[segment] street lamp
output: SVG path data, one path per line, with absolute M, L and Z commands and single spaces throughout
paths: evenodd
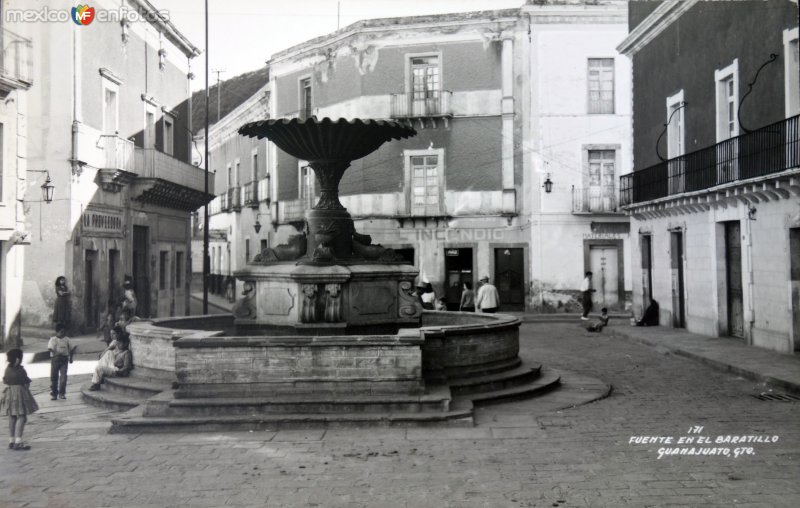
M 553 185 L 553 183 L 550 179 L 550 174 L 548 173 L 544 182 L 544 186 L 546 194 L 547 193 L 551 193 Z
M 53 198 L 54 186 L 51 181 L 50 174 L 49 176 L 49 171 L 46 171 L 46 179 L 44 183 L 41 187 L 42 191 L 42 197 L 43 201 L 47 203 L 51 203 Z
M 259 216 L 263 215 L 267 215 L 268 214 L 257 213 L 256 216 L 256 220 L 253 226 L 256 233 L 258 234 L 260 231 L 262 227 L 262 225 L 258 219 Z

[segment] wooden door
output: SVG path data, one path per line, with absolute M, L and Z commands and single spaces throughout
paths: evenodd
M 84 267 L 84 328 L 88 329 L 96 327 L 97 321 L 97 307 L 96 302 L 97 292 L 95 286 L 96 280 L 95 273 L 97 258 L 97 251 L 93 250 L 85 250 Z
M 137 309 L 136 314 L 141 317 L 150 317 L 150 289 L 149 266 L 149 228 L 146 226 L 133 226 L 133 267 L 134 290 L 137 298 Z
M 642 312 L 649 306 L 652 299 L 652 235 L 643 235 L 641 238 L 641 259 L 642 275 L 643 305 Z
M 793 347 L 794 351 L 800 351 L 800 228 L 790 228 L 790 270 L 791 274 L 790 279 L 792 325 L 794 345 Z
M 682 231 L 671 232 L 671 283 L 672 297 L 673 319 L 673 326 L 679 328 L 684 328 L 686 324 L 685 297 L 684 262 L 684 240 Z
M 725 226 L 726 270 L 727 303 L 728 307 L 728 328 L 730 336 L 739 337 L 744 337 L 744 319 L 742 271 L 741 242 L 741 228 L 739 222 L 727 222 Z
M 590 270 L 593 274 L 592 285 L 595 291 L 592 295 L 593 308 L 597 311 L 604 307 L 610 308 L 618 306 L 619 302 L 619 292 L 618 249 L 615 247 L 602 246 L 590 247 Z
M 495 273 L 494 281 L 498 291 L 500 302 L 500 309 L 508 311 L 520 311 L 524 310 L 524 288 L 525 284 L 524 273 L 524 252 L 522 248 L 499 248 L 495 250 Z

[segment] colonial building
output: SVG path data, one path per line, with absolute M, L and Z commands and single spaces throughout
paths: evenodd
M 618 48 L 632 59 L 634 72 L 634 173 L 621 178 L 624 207 L 630 215 L 633 234 L 634 308 L 638 315 L 654 298 L 660 306 L 661 324 L 709 335 L 739 338 L 749 344 L 785 352 L 800 350 L 800 137 L 798 129 L 800 94 L 798 59 L 798 3 L 784 0 L 772 2 L 706 2 L 690 1 L 632 2 L 630 6 L 630 34 Z
M 27 91 L 33 84 L 31 62 L 33 45 L 30 40 L 17 34 L 19 24 L 5 20 L 4 15 L 10 2 L 3 0 L 0 4 L 0 349 L 19 344 L 21 299 L 24 265 L 24 246 L 31 240 L 24 223 L 23 199 L 27 179 L 32 187 L 44 185 L 47 174 L 31 172 L 30 178 L 26 178 L 27 168 L 26 151 Z M 37 199 L 42 200 L 40 187 Z
M 55 278 L 64 275 L 71 291 L 72 328 L 87 330 L 99 325 L 108 309 L 119 297 L 124 276 L 132 276 L 139 303 L 138 315 L 151 317 L 186 314 L 189 307 L 190 212 L 205 202 L 203 170 L 191 165 L 190 60 L 200 52 L 147 0 L 109 1 L 92 2 L 92 19 L 89 23 L 36 21 L 24 24 L 26 35 L 34 42 L 33 71 L 35 86 L 30 92 L 28 123 L 28 169 L 47 170 L 54 186 L 53 203 L 41 203 L 38 180 L 31 179 L 25 198 L 26 229 L 30 232 L 31 244 L 26 253 L 28 263 L 23 290 L 23 324 L 31 326 L 52 326 Z M 69 9 L 60 2 L 39 2 L 36 6 L 54 12 Z
M 357 230 L 397 252 L 420 269 L 420 279 L 430 282 L 451 308 L 457 309 L 463 283 L 474 284 L 485 274 L 496 283 L 504 310 L 521 310 L 534 307 L 569 307 L 586 269 L 605 270 L 600 303 L 623 306 L 625 298 L 627 218 L 618 212 L 616 178 L 630 166 L 629 64 L 614 48 L 627 32 L 625 2 L 534 1 L 517 9 L 363 21 L 275 54 L 269 61 L 269 84 L 209 133 L 217 188 L 234 190 L 217 197 L 210 228 L 229 231 L 232 271 L 264 247 L 282 243 L 303 228 L 304 211 L 314 205 L 318 190 L 312 169 L 267 143 L 231 138 L 238 126 L 268 110 L 270 117 L 386 118 L 408 122 L 419 132 L 414 138 L 391 143 L 351 165 L 340 184 L 342 202 L 354 218 Z M 249 202 L 244 185 L 252 180 Z

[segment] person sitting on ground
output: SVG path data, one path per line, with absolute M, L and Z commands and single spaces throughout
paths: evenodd
M 601 332 L 603 328 L 607 326 L 609 320 L 608 311 L 605 307 L 601 309 L 601 315 L 598 319 L 598 321 L 593 322 L 586 325 L 586 330 L 590 332 Z
M 103 381 L 104 377 L 110 376 L 117 377 L 123 377 L 127 376 L 132 368 L 132 355 L 129 346 L 129 340 L 126 335 L 120 334 L 116 341 L 114 349 L 109 348 L 104 352 L 95 369 L 92 379 L 92 384 L 89 390 L 94 391 L 100 390 L 100 385 Z
M 651 299 L 651 303 L 647 308 L 641 320 L 638 321 L 636 325 L 639 326 L 658 326 L 659 322 L 659 304 L 653 299 Z

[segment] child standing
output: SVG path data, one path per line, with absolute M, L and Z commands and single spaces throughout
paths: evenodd
M 57 400 L 57 398 L 66 399 L 67 371 L 68 364 L 71 358 L 72 350 L 69 339 L 65 334 L 67 329 L 63 326 L 59 326 L 55 336 L 51 337 L 48 343 L 48 348 L 51 358 L 51 400 Z
M 22 442 L 23 431 L 27 420 L 27 415 L 36 412 L 39 408 L 29 389 L 31 381 L 21 364 L 23 355 L 22 350 L 18 349 L 11 349 L 7 354 L 8 366 L 5 371 L 3 382 L 6 386 L 0 399 L 0 414 L 9 416 L 9 449 L 21 451 L 29 450 L 30 446 Z

